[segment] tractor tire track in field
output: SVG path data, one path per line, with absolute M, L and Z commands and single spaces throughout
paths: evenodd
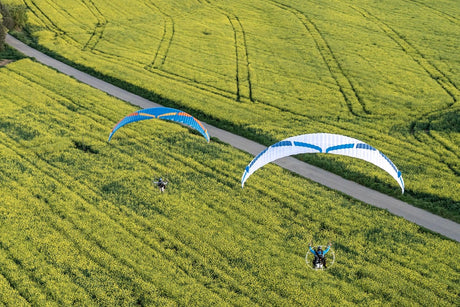
M 236 98 L 233 92 L 209 85 L 176 73 L 170 72 L 162 68 L 165 62 L 171 46 L 175 32 L 174 21 L 172 17 L 164 12 L 156 5 L 152 3 L 147 5 L 155 11 L 159 11 L 164 17 L 164 29 L 163 34 L 156 52 L 153 61 L 145 67 L 145 69 L 162 76 L 188 85 L 204 91 L 212 93 L 223 97 L 240 101 L 242 96 L 242 89 L 248 87 L 245 95 L 251 101 L 253 101 L 252 94 L 252 85 L 250 81 L 250 76 L 245 34 L 243 29 L 241 23 L 236 16 L 232 16 L 221 9 L 217 8 L 226 15 L 233 29 L 234 33 L 236 60 Z M 246 87 L 241 86 L 241 80 L 247 80 L 248 84 Z M 208 5 L 212 6 L 210 2 L 206 1 Z M 245 67 L 245 73 L 241 66 Z M 238 50 L 242 48 L 244 52 Z M 239 43 L 241 41 L 244 43 Z M 241 65 L 240 63 L 245 63 Z
M 153 59 L 152 62 L 145 66 L 144 69 L 165 78 L 193 87 L 202 91 L 208 92 L 227 98 L 234 99 L 234 95 L 232 92 L 221 89 L 217 87 L 201 83 L 191 78 L 186 77 L 173 72 L 168 71 L 162 67 L 165 63 L 175 35 L 175 24 L 173 18 L 169 15 L 163 12 L 157 5 L 151 2 L 144 3 L 154 11 L 159 12 L 164 17 L 163 32 L 160 42 Z
M 65 32 L 56 25 L 53 21 L 53 20 L 48 17 L 33 0 L 24 0 L 24 3 L 28 10 L 34 14 L 37 18 L 37 19 L 41 21 L 46 20 L 45 22 L 42 22 L 45 28 L 46 28 L 51 32 L 55 33 L 55 36 L 64 36 Z
M 424 135 L 437 145 L 432 147 L 442 148 L 452 156 L 457 157 L 455 158 L 460 159 L 460 153 L 457 148 L 445 143 L 447 142 L 441 138 L 443 137 L 433 135 L 432 130 L 432 121 L 437 119 L 439 114 L 442 116 L 443 111 L 449 110 L 453 107 L 448 107 L 446 108 L 426 113 L 420 116 L 414 120 L 410 123 L 409 128 L 410 133 L 418 142 L 422 143 L 427 144 L 426 140 L 422 140 Z M 455 175 L 460 176 L 460 169 L 456 166 L 446 161 L 445 164 Z M 416 129 L 418 123 L 421 123 L 421 129 Z M 418 135 L 419 132 L 422 136 Z M 455 110 L 452 112 L 456 112 Z
M 252 103 L 254 101 L 252 97 L 252 87 L 250 79 L 250 74 L 248 58 L 248 53 L 246 45 L 246 39 L 244 30 L 240 21 L 237 16 L 225 14 L 230 23 L 232 27 L 234 33 L 234 37 L 236 66 L 236 75 L 235 77 L 237 90 L 236 91 L 236 101 L 240 101 L 242 95 L 246 95 Z M 248 89 L 247 93 L 242 94 L 243 87 L 242 84 L 243 80 L 247 80 L 248 84 Z M 243 44 L 239 43 L 239 42 L 243 41 Z
M 241 22 L 238 17 L 234 16 L 237 22 L 237 26 L 238 24 L 241 31 L 235 32 L 235 51 L 239 48 L 244 48 L 244 52 L 239 52 L 237 55 L 238 62 L 241 63 L 242 61 L 241 69 L 238 71 L 242 71 L 238 82 L 241 80 L 247 80 L 247 93 L 245 93 L 251 102 L 255 102 L 254 101 L 252 90 L 251 73 L 250 69 L 249 54 L 247 44 L 246 33 Z M 243 42 L 242 47 L 240 43 L 241 38 Z M 235 31 L 236 29 L 239 27 L 235 27 Z M 242 37 L 238 39 L 238 36 Z
M 71 45 L 80 47 L 81 44 L 69 36 L 68 36 L 66 32 L 59 27 L 56 23 L 54 23 L 52 19 L 48 17 L 42 9 L 32 0 L 24 0 L 24 4 L 28 9 L 30 11 L 35 15 L 38 20 L 42 21 L 43 26 L 51 32 L 55 34 L 55 38 L 61 38 L 66 41 Z
M 430 122 L 425 130 L 425 134 L 445 150 L 458 157 L 459 155 L 451 148 L 436 138 L 429 132 L 431 124 L 431 120 L 428 119 L 431 115 L 451 109 L 453 105 L 459 101 L 460 97 L 460 92 L 458 88 L 452 80 L 433 64 L 428 60 L 408 41 L 390 26 L 365 9 L 354 6 L 349 6 L 363 16 L 365 18 L 373 22 L 408 55 L 435 81 L 439 84 L 444 91 L 452 98 L 452 102 L 444 108 L 421 115 L 410 124 L 410 133 L 417 138 L 415 128 L 418 122 L 425 120 L 429 120 Z M 458 174 L 458 171 L 453 166 L 446 164 L 453 173 Z
M 96 46 L 102 37 L 106 26 L 108 22 L 107 20 L 101 12 L 97 7 L 92 0 L 82 0 L 84 4 L 88 9 L 95 17 L 97 19 L 97 23 L 90 37 L 82 49 L 83 50 L 88 50 L 86 49 L 94 50 Z
M 159 69 L 165 64 L 175 33 L 175 24 L 173 18 L 169 15 L 161 10 L 161 8 L 152 1 L 148 1 L 144 3 L 154 12 L 159 12 L 163 17 L 163 33 L 158 47 L 155 54 L 154 58 L 151 63 L 146 66 L 146 69 L 150 70 L 155 69 Z
M 331 75 L 336 82 L 350 112 L 352 114 L 356 116 L 361 116 L 370 115 L 371 111 L 368 111 L 364 102 L 353 85 L 352 81 L 347 75 L 343 69 L 328 43 L 316 25 L 303 12 L 288 5 L 271 0 L 270 0 L 273 5 L 294 15 L 303 25 L 311 37 L 313 38 L 323 60 L 326 64 Z
M 415 0 L 406 0 L 408 1 L 422 7 L 427 8 L 431 10 L 436 14 L 441 17 L 444 18 L 452 23 L 456 24 L 460 24 L 460 19 L 452 15 L 437 9 L 430 6 L 425 3 Z
M 408 55 L 418 64 L 422 67 L 431 78 L 437 82 L 452 99 L 454 101 L 449 105 L 452 105 L 460 99 L 460 91 L 453 81 L 448 78 L 444 73 L 428 60 L 408 41 L 403 36 L 393 29 L 393 28 L 365 9 L 354 6 L 349 6 L 359 13 L 365 18 L 373 22 Z
M 235 78 L 236 82 L 236 101 L 241 101 L 241 97 L 247 97 L 252 102 L 254 102 L 252 91 L 251 75 L 250 68 L 249 55 L 248 51 L 246 33 L 239 17 L 225 10 L 218 5 L 214 5 L 208 0 L 204 0 L 208 5 L 225 15 L 231 25 L 234 35 L 234 42 L 236 66 L 236 74 Z
M 151 72 L 156 74 L 167 79 L 178 82 L 186 86 L 192 87 L 192 88 L 222 97 L 229 99 L 235 99 L 235 93 L 227 90 L 222 89 L 218 87 L 202 83 L 190 78 L 162 69 L 156 70 L 151 70 Z

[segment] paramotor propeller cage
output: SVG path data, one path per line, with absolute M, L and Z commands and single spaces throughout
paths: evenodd
M 310 252 L 310 250 L 308 250 L 306 254 L 305 259 L 307 266 L 314 270 L 325 270 L 329 269 L 334 265 L 335 261 L 335 253 L 334 251 L 331 247 L 325 256 L 326 262 L 326 267 L 323 267 L 323 265 L 315 265 L 313 264 L 315 256 L 315 255 Z M 326 250 L 327 246 L 321 246 L 322 250 Z
M 168 180 L 165 178 L 164 180 L 161 176 L 160 178 L 152 180 L 152 185 L 153 183 L 154 187 L 159 189 L 162 194 L 165 190 L 167 183 L 168 185 Z M 161 182 L 164 184 L 160 184 L 160 180 L 161 178 Z

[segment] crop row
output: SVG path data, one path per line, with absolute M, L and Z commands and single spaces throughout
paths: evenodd
M 0 69 L 0 78 L 8 82 L 1 85 L 0 102 L 4 111 L 0 116 L 1 185 L 0 190 L 0 283 L 2 302 L 27 302 L 31 304 L 175 304 L 242 304 L 305 305 L 312 302 L 329 303 L 338 299 L 349 303 L 432 304 L 454 305 L 458 293 L 458 244 L 435 236 L 404 220 L 349 199 L 270 164 L 253 175 L 243 191 L 239 185 L 240 176 L 250 156 L 217 142 L 207 143 L 184 127 L 161 121 L 148 121 L 131 124 L 119 130 L 110 143 L 106 142 L 110 129 L 119 119 L 135 108 L 59 74 L 29 60 L 22 60 Z M 304 259 L 309 240 L 321 244 L 333 240 L 337 263 L 328 271 L 316 272 L 306 266 Z M 150 183 L 157 176 L 166 176 L 170 182 L 167 192 L 161 195 Z M 443 253 L 442 260 L 431 250 Z

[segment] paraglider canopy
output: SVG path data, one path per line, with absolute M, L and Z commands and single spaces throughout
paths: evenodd
M 157 118 L 159 119 L 168 120 L 184 124 L 196 130 L 205 137 L 208 143 L 210 138 L 207 130 L 201 122 L 194 117 L 187 113 L 176 109 L 164 107 L 157 107 L 155 108 L 150 108 L 137 111 L 126 116 L 117 123 L 113 128 L 109 136 L 108 141 L 110 141 L 114 133 L 119 129 L 125 125 L 130 123 L 139 121 L 144 120 Z
M 342 155 L 361 159 L 369 162 L 381 168 L 391 175 L 398 183 L 404 194 L 404 182 L 401 173 L 396 167 L 391 160 L 382 153 L 373 147 L 359 140 L 349 137 L 337 134 L 320 133 L 314 134 L 307 134 L 291 137 L 274 144 L 264 150 L 253 159 L 245 169 L 244 173 L 241 180 L 241 186 L 243 187 L 246 180 L 258 169 L 271 162 L 284 157 L 298 154 L 311 153 L 322 153 Z

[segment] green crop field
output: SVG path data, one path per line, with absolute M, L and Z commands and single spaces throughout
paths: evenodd
M 457 306 L 460 293 L 460 244 L 428 232 L 401 218 L 351 199 L 269 164 L 252 176 L 245 189 L 240 189 L 240 177 L 251 156 L 214 140 L 207 144 L 202 136 L 174 123 L 157 120 L 134 123 L 120 129 L 109 144 L 107 140 L 111 127 L 123 116 L 136 108 L 26 58 L 0 68 L 0 231 L 0 304 L 15 306 L 38 305 L 194 305 L 248 305 L 303 306 L 316 304 L 415 305 Z M 313 271 L 304 261 L 310 239 L 317 245 L 333 241 L 335 264 L 325 271 Z M 161 173 L 172 182 L 163 195 L 152 185 L 151 180 Z
M 25 5 L 28 9 L 29 23 L 26 34 L 17 34 L 24 40 L 87 71 L 162 104 L 181 108 L 205 121 L 268 145 L 285 138 L 299 134 L 323 132 L 344 134 L 361 140 L 379 149 L 391 159 L 402 172 L 406 185 L 406 193 L 402 196 L 396 183 L 384 172 L 352 159 L 313 155 L 299 158 L 453 220 L 460 222 L 460 104 L 460 62 L 458 50 L 460 43 L 460 7 L 457 0 L 321 1 L 266 0 L 234 1 L 190 0 L 177 2 L 165 1 L 80 0 L 9 0 L 5 2 Z

